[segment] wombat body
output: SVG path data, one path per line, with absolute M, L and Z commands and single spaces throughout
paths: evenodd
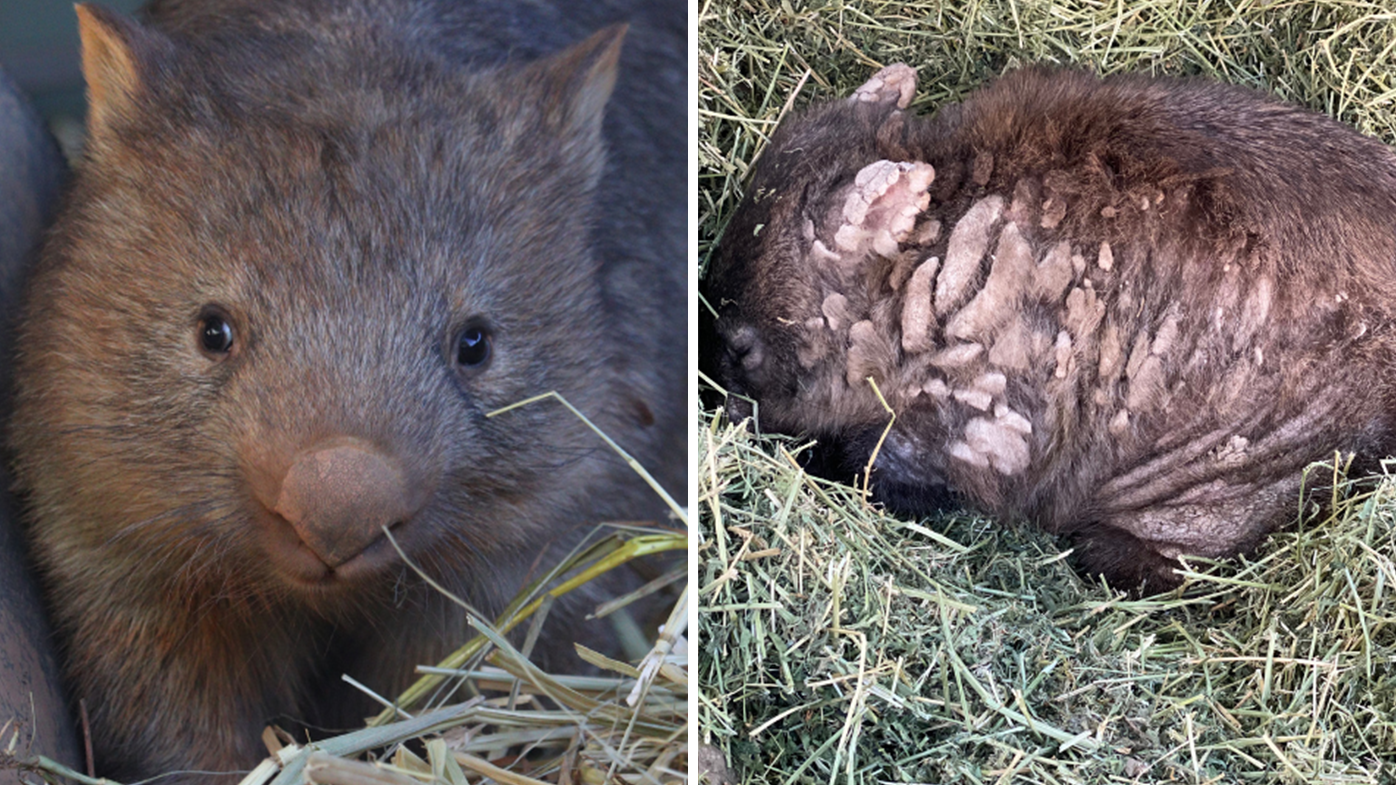
M 817 436 L 837 449 L 846 475 L 863 470 L 890 420 L 869 378 L 896 414 L 870 475 L 880 499 L 913 513 L 954 497 L 997 515 L 1027 519 L 1075 537 L 1084 565 L 1126 588 L 1175 586 L 1178 555 L 1225 556 L 1245 550 L 1295 512 L 1304 466 L 1342 452 L 1378 457 L 1392 452 L 1393 311 L 1396 301 L 1396 159 L 1386 147 L 1334 122 L 1242 89 L 1194 81 L 1115 77 L 1040 68 L 1019 70 L 928 119 L 904 113 L 916 85 L 912 69 L 896 65 L 879 72 L 852 97 L 783 122 L 762 157 L 706 277 L 722 343 L 713 370 L 729 391 L 751 397 L 763 428 Z M 746 405 L 734 395 L 728 407 L 739 416 Z
M 74 723 L 70 723 L 63 698 L 48 624 L 43 613 L 24 545 L 17 506 L 8 490 L 11 480 L 7 469 L 0 469 L 0 620 L 0 726 L 12 728 L 4 735 L 17 737 L 15 751 L 22 756 L 36 750 L 70 765 L 77 765 Z M 9 357 L 13 315 L 17 310 L 22 278 L 44 226 L 50 220 L 66 168 L 56 145 L 6 74 L 0 69 L 0 315 L 0 356 Z M 8 785 L 21 782 L 16 771 L 0 770 L 0 783 Z M 0 363 L 0 391 L 8 390 L 9 363 Z M 8 413 L 9 394 L 0 393 L 0 406 Z
M 344 672 L 389 695 L 465 639 L 465 613 L 411 572 L 381 531 L 386 526 L 412 562 L 490 617 L 600 522 L 662 520 L 668 509 L 633 471 L 567 409 L 549 400 L 488 418 L 489 411 L 555 390 L 678 493 L 686 460 L 683 422 L 685 293 L 684 10 L 682 3 L 557 4 L 460 3 L 443 0 L 292 0 L 288 2 L 156 1 L 139 24 L 89 6 L 78 7 L 91 104 L 86 157 L 31 282 L 20 341 L 11 446 L 75 695 L 87 700 L 100 774 L 128 780 L 177 769 L 240 770 L 266 756 L 258 737 L 268 721 L 302 721 L 317 728 L 352 727 L 371 709 L 335 688 Z M 613 649 L 607 622 L 582 623 L 598 599 L 635 581 L 623 575 L 554 607 L 534 655 L 545 668 L 579 668 L 572 641 Z

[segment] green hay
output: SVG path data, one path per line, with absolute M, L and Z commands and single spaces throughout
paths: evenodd
M 706 413 L 700 438 L 699 719 L 702 737 L 725 749 L 744 783 L 1396 782 L 1396 485 L 1389 479 L 1333 482 L 1322 514 L 1295 499 L 1295 526 L 1269 539 L 1254 559 L 1211 565 L 1199 562 L 1181 593 L 1134 601 L 1075 576 L 1053 537 L 966 514 L 903 522 L 869 507 L 855 490 L 809 478 L 790 459 L 801 442 L 747 434 Z M 1387 4 L 1352 2 L 877 2 L 811 3 L 731 0 L 703 4 L 699 21 L 700 261 L 704 262 L 739 199 L 749 169 L 781 115 L 812 102 L 846 95 L 878 67 L 903 61 L 919 69 L 918 112 L 959 99 L 1005 69 L 1039 60 L 1086 65 L 1102 72 L 1198 75 L 1257 88 L 1338 118 L 1390 143 L 1396 140 L 1396 10 Z
M 933 521 L 899 521 L 864 503 L 856 490 L 808 477 L 792 461 L 795 442 L 758 438 L 719 420 L 707 421 L 700 491 L 706 541 L 700 548 L 700 727 L 753 783 L 892 782 L 1390 782 L 1396 770 L 1396 479 L 1337 482 L 1333 511 L 1271 538 L 1255 559 L 1212 565 L 1198 563 L 1181 593 L 1134 601 L 1076 577 L 1051 536 L 962 513 Z

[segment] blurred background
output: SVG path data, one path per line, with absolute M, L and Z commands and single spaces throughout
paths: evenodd
M 79 60 L 79 40 L 73 3 L 68 0 L 3 0 L 0 4 L 0 65 L 30 98 L 53 130 L 65 152 L 70 156 L 81 146 L 85 99 Z M 129 14 L 137 9 L 144 0 L 102 0 L 101 5 Z

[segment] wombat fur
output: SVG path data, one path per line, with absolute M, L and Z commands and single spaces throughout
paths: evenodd
M 93 6 L 78 6 L 90 105 L 87 153 L 30 285 L 19 347 L 11 447 L 75 696 L 87 699 L 99 774 L 128 781 L 175 769 L 246 770 L 267 754 L 258 737 L 269 720 L 348 728 L 373 709 L 338 684 L 345 672 L 390 697 L 411 679 L 414 664 L 435 661 L 465 640 L 465 614 L 407 568 L 380 530 L 387 525 L 410 559 L 489 618 L 600 522 L 664 519 L 667 508 L 637 475 L 566 408 L 548 400 L 487 419 L 486 412 L 553 390 L 563 395 L 676 493 L 684 486 L 685 314 L 685 9 L 682 3 L 463 3 L 444 0 L 157 0 L 137 23 Z M 621 574 L 553 608 L 534 657 L 545 668 L 578 669 L 572 641 L 613 649 L 607 622 L 582 622 L 599 599 L 637 582 Z
M 70 765 L 78 766 L 76 738 L 64 703 L 50 629 L 43 612 L 21 531 L 18 508 L 8 490 L 12 482 L 7 468 L 0 467 L 0 727 L 6 728 L 4 746 L 15 743 L 14 753 L 23 756 L 39 752 Z M 39 237 L 52 215 L 66 168 L 58 149 L 39 118 L 4 71 L 0 69 L 0 315 L 0 357 L 8 357 L 23 275 Z M 9 364 L 0 362 L 0 411 L 9 412 Z M 0 769 L 0 785 L 20 783 L 18 771 Z
M 1025 67 L 927 118 L 905 112 L 916 87 L 914 70 L 891 65 L 851 96 L 783 121 L 763 154 L 706 275 L 706 297 L 718 312 L 705 360 L 728 391 L 730 416 L 746 417 L 753 399 L 761 428 L 818 437 L 847 477 L 863 470 L 891 418 L 868 381 L 871 377 L 896 416 L 871 470 L 876 495 L 894 509 L 916 514 L 953 500 L 1073 536 L 1083 565 L 1120 587 L 1150 591 L 1176 586 L 1179 555 L 1226 556 L 1245 550 L 1296 513 L 1304 466 L 1345 452 L 1376 458 L 1393 452 L 1393 309 L 1396 305 L 1396 161 L 1386 147 L 1326 118 L 1244 89 L 1191 80 L 1096 76 L 1073 70 Z

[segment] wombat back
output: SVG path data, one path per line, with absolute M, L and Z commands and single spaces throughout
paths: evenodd
M 852 97 L 786 122 L 771 140 L 709 274 L 710 302 L 726 304 L 716 323 L 725 341 L 715 372 L 731 390 L 755 398 L 765 427 L 820 436 L 839 445 L 852 470 L 866 464 L 889 418 L 868 380 L 872 379 L 896 412 L 896 421 L 875 460 L 873 478 L 888 502 L 935 499 L 947 489 L 984 509 L 1078 535 L 1085 563 L 1124 586 L 1170 587 L 1177 555 L 1228 555 L 1251 546 L 1291 511 L 1305 465 L 1343 451 L 1380 456 L 1391 448 L 1389 373 L 1396 256 L 1396 161 L 1386 147 L 1324 118 L 1240 89 L 1194 81 L 1116 77 L 1040 68 L 1022 69 L 927 120 L 906 114 L 916 76 L 903 65 L 881 70 Z

